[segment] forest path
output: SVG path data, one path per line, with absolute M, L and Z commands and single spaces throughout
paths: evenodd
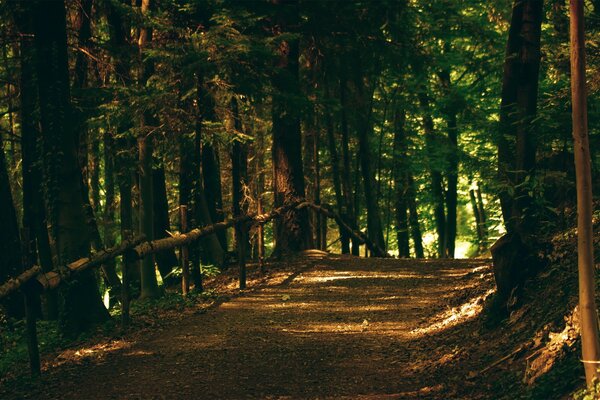
M 321 259 L 307 261 L 304 268 L 281 283 L 245 293 L 201 314 L 188 317 L 162 331 L 142 337 L 138 342 L 81 365 L 53 372 L 54 378 L 47 376 L 42 392 L 30 394 L 35 399 L 331 399 L 419 399 L 484 398 L 483 389 L 464 381 L 468 372 L 482 367 L 464 360 L 477 351 L 470 342 L 477 332 L 468 326 L 481 308 L 483 298 L 491 292 L 490 264 L 488 260 L 422 260 L 370 259 L 331 256 Z

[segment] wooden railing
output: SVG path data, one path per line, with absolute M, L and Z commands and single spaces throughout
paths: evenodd
M 75 274 L 84 270 L 101 266 L 110 260 L 119 256 L 128 257 L 129 261 L 140 259 L 152 254 L 178 247 L 184 248 L 204 237 L 229 228 L 252 225 L 262 225 L 274 219 L 282 217 L 288 212 L 305 208 L 309 208 L 327 217 L 335 220 L 339 227 L 360 244 L 364 244 L 370 250 L 372 255 L 378 257 L 389 257 L 388 253 L 369 239 L 367 235 L 358 230 L 354 229 L 327 205 L 317 205 L 309 202 L 298 200 L 264 214 L 256 215 L 245 215 L 210 225 L 196 228 L 186 232 L 178 233 L 166 238 L 149 241 L 142 236 L 124 239 L 116 246 L 99 251 L 48 272 L 43 272 L 39 265 L 29 268 L 16 277 L 10 279 L 0 286 L 0 299 L 20 290 L 24 293 L 28 307 L 33 305 L 33 298 L 46 290 L 55 288 Z M 30 310 L 26 310 L 28 346 L 30 362 L 33 375 L 40 375 L 39 353 L 35 325 L 35 318 Z M 122 323 L 125 328 L 129 321 L 129 304 L 128 282 L 123 282 L 121 303 L 122 311 Z M 240 261 L 240 288 L 245 288 L 246 283 L 245 261 Z M 125 270 L 123 272 L 124 281 L 127 274 Z M 123 263 L 124 269 L 127 263 Z

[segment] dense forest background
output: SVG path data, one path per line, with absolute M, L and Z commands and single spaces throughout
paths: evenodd
M 571 127 L 568 13 L 566 1 L 374 1 L 216 1 L 140 0 L 6 1 L 1 1 L 0 128 L 0 177 L 1 191 L 0 282 L 22 271 L 23 255 L 46 271 L 142 233 L 149 241 L 194 227 L 208 225 L 248 213 L 258 214 L 304 198 L 317 205 L 327 204 L 354 230 L 363 231 L 377 247 L 399 257 L 444 258 L 477 256 L 505 232 L 517 234 L 528 254 L 539 247 L 537 237 L 567 227 L 576 200 Z M 287 213 L 282 221 L 254 229 L 217 232 L 190 249 L 191 276 L 196 288 L 201 289 L 203 276 L 237 258 L 279 257 L 308 247 L 368 256 L 368 249 L 317 212 L 305 209 Z M 51 291 L 44 295 L 42 315 L 51 319 L 63 315 L 64 332 L 78 332 L 108 316 L 104 305 L 115 304 L 124 264 L 119 260 L 103 264 L 101 277 L 88 270 L 59 294 Z M 600 1 L 586 1 L 591 155 L 594 187 L 598 186 L 599 57 Z M 130 266 L 134 296 L 158 297 L 159 283 L 171 280 L 181 271 L 177 253 L 169 249 Z M 6 305 L 8 315 L 23 315 L 21 302 Z

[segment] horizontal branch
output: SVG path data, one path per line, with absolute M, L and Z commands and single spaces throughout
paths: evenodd
M 6 297 L 6 296 L 20 288 L 23 284 L 37 276 L 41 271 L 41 266 L 33 266 L 33 267 L 25 271 L 16 277 L 10 279 L 0 286 L 0 299 Z

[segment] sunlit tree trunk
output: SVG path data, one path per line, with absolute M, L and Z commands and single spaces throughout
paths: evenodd
M 600 344 L 598 336 L 598 317 L 595 299 L 595 274 L 594 245 L 592 216 L 593 210 L 590 155 L 588 132 L 585 58 L 584 18 L 584 0 L 570 0 L 571 77 L 572 113 L 575 165 L 576 169 L 578 222 L 577 226 L 578 238 L 579 299 L 583 359 L 587 385 L 591 386 L 600 376 L 598 365 L 600 361 Z
M 442 171 L 443 166 L 439 158 L 439 154 L 438 141 L 435 135 L 433 120 L 431 116 L 430 104 L 430 100 L 427 93 L 422 92 L 418 95 L 423 114 L 423 122 L 425 134 L 425 138 L 429 160 L 428 159 L 431 178 L 431 187 L 433 199 L 435 223 L 436 223 L 436 232 L 438 236 L 438 245 L 437 247 L 438 257 L 442 258 L 446 256 L 446 219 L 444 189 Z

